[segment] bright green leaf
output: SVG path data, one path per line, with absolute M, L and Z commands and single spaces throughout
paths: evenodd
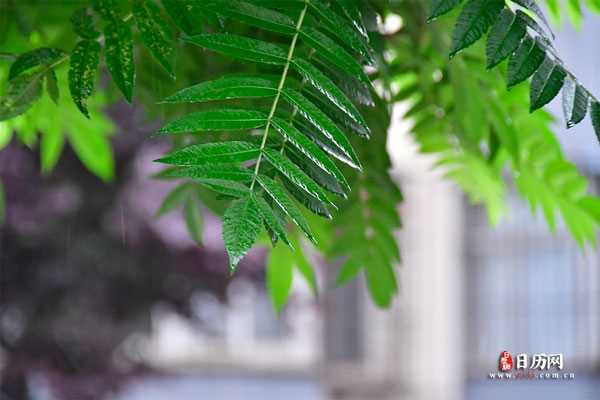
M 257 128 L 264 126 L 267 120 L 267 115 L 258 111 L 235 109 L 218 109 L 216 110 L 210 110 L 191 113 L 183 117 L 169 123 L 159 130 L 157 134 L 166 134 L 189 133 L 203 131 L 243 130 Z
M 207 81 L 182 90 L 165 99 L 162 103 L 189 103 L 242 98 L 252 98 L 271 97 L 276 95 L 278 85 L 277 78 L 256 76 L 248 76 L 230 75 L 211 81 Z
M 239 262 L 246 254 L 254 244 L 260 231 L 262 224 L 261 216 L 251 196 L 249 196 L 245 198 L 233 201 L 225 213 L 223 220 L 223 237 L 229 258 L 230 272 L 234 272 Z
M 293 271 L 294 259 L 290 249 L 284 246 L 277 246 L 272 249 L 267 261 L 266 272 L 266 285 L 272 302 L 276 312 L 279 313 L 287 301 L 291 292 L 293 279 Z
M 156 161 L 163 163 L 182 166 L 187 166 L 211 164 L 233 164 L 255 159 L 259 155 L 260 151 L 259 147 L 253 144 L 247 142 L 233 141 L 227 142 L 209 143 L 192 145 L 176 151 Z
M 269 64 L 281 65 L 285 64 L 287 57 L 286 51 L 279 46 L 271 43 L 232 34 L 203 34 L 185 38 L 189 43 L 215 51 L 238 59 Z

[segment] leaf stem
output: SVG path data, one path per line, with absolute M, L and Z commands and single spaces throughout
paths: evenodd
M 269 114 L 267 120 L 260 148 L 260 151 L 254 171 L 250 189 L 252 191 L 255 185 L 262 159 L 264 149 L 265 149 L 268 136 L 271 124 L 273 118 L 286 80 L 290 65 L 296 46 L 299 35 L 308 6 L 308 2 L 305 2 L 304 7 L 300 14 L 296 24 L 296 32 L 293 37 L 292 41 L 290 45 L 285 65 L 281 77 L 277 90 L 277 93 L 274 100 Z

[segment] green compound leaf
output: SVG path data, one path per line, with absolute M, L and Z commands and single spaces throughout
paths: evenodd
M 160 178 L 188 178 L 200 181 L 222 180 L 242 182 L 250 182 L 253 176 L 252 172 L 244 168 L 226 165 L 202 165 L 204 166 L 199 166 L 180 168 L 168 170 L 160 174 Z
M 295 164 L 289 160 L 289 159 L 273 149 L 265 148 L 263 153 L 268 161 L 283 175 L 291 182 L 297 186 L 301 190 L 325 203 L 333 205 L 319 185 Z
M 87 100 L 93 93 L 98 66 L 101 48 L 98 42 L 91 40 L 83 40 L 77 44 L 71 55 L 69 72 L 68 76 L 69 80 L 69 88 L 73 100 L 81 112 L 89 119 L 89 113 L 87 107 Z
M 288 237 L 284 227 L 280 218 L 276 215 L 276 211 L 271 207 L 263 197 L 257 196 L 254 199 L 260 213 L 266 224 L 272 232 L 276 235 L 277 239 L 281 239 L 284 243 L 291 247 L 293 247 Z
M 582 121 L 587 112 L 589 100 L 589 96 L 586 90 L 571 77 L 568 77 L 565 81 L 563 89 L 562 105 L 566 123 L 566 127 L 570 128 Z
M 489 69 L 494 67 L 505 59 L 516 50 L 525 34 L 527 30 L 525 22 L 509 9 L 507 8 L 501 11 L 500 16 L 492 28 L 489 34 L 486 48 L 487 62 L 486 67 Z
M 361 168 L 358 158 L 351 144 L 345 135 L 329 117 L 300 93 L 293 89 L 285 88 L 282 92 L 283 96 L 289 103 L 297 108 L 299 113 L 316 128 L 318 129 L 320 133 L 333 143 L 341 152 L 352 161 L 348 164 L 357 169 Z
M 297 59 L 292 62 L 294 67 L 303 77 L 307 81 L 330 101 L 349 117 L 353 121 L 362 127 L 366 133 L 362 136 L 368 137 L 369 127 L 358 110 L 341 89 L 340 89 L 324 74 L 318 69 L 306 60 L 301 59 Z
M 370 81 L 368 77 L 365 73 L 362 66 L 345 49 L 330 38 L 318 30 L 309 26 L 304 26 L 300 32 L 300 37 L 318 53 L 324 59 L 331 63 L 343 71 L 357 78 L 370 86 Z
M 300 228 L 311 241 L 316 243 L 315 238 L 307 222 L 302 213 L 290 198 L 282 187 L 274 180 L 264 175 L 257 175 L 257 181 L 263 188 L 277 206 L 290 217 L 295 224 Z
M 331 159 L 315 144 L 291 124 L 275 116 L 272 121 L 273 127 L 288 141 L 303 154 L 306 158 L 310 160 L 324 172 L 340 182 L 346 189 L 350 188 L 344 176 Z
M 265 125 L 267 120 L 267 114 L 257 111 L 234 109 L 217 109 L 191 113 L 183 117 L 169 123 L 159 130 L 158 134 L 167 134 L 190 133 L 202 131 L 240 130 L 258 128 Z
M 242 60 L 278 65 L 284 65 L 287 59 L 287 54 L 285 50 L 277 45 L 262 41 L 232 34 L 202 34 L 183 39 L 192 44 L 209 49 L 228 56 Z
M 545 59 L 545 52 L 541 45 L 535 40 L 527 36 L 526 36 L 514 54 L 510 57 L 508 67 L 507 80 L 508 80 L 507 84 L 509 88 L 529 78 L 539 67 Z
M 238 141 L 232 141 L 228 142 L 210 143 L 193 145 L 174 152 L 156 161 L 163 163 L 182 166 L 188 166 L 212 164 L 230 164 L 239 163 L 255 159 L 259 155 L 260 151 L 259 147 L 251 143 Z
M 162 103 L 190 103 L 232 99 L 245 98 L 256 98 L 271 97 L 276 95 L 278 83 L 277 78 L 271 77 L 249 76 L 242 76 L 230 75 L 211 81 L 207 81 L 182 90 L 165 99 Z
M 100 34 L 95 28 L 93 18 L 88 8 L 82 8 L 74 12 L 70 19 L 75 33 L 84 39 L 93 40 L 98 38 Z
M 547 28 L 553 37 L 554 35 L 551 29 L 549 24 L 543 12 L 535 0 L 511 0 L 535 14 L 544 24 Z
M 465 6 L 459 16 L 452 35 L 452 48 L 450 52 L 450 59 L 460 51 L 473 44 L 483 36 L 497 19 L 501 11 L 505 6 L 504 0 L 471 0 Z
M 135 68 L 133 50 L 133 41 L 131 29 L 127 24 L 115 21 L 116 22 L 110 22 L 106 25 L 104 30 L 105 38 L 105 56 L 108 69 L 115 83 L 127 101 L 131 103 L 133 94 L 135 75 Z
M 530 95 L 530 113 L 542 107 L 551 101 L 559 92 L 563 85 L 566 74 L 565 70 L 550 57 L 546 57 L 545 60 L 536 72 L 532 79 Z
M 9 74 L 9 80 L 11 80 L 23 73 L 35 67 L 41 66 L 43 65 L 48 66 L 66 56 L 66 54 L 62 49 L 48 48 L 40 48 L 24 53 L 18 56 L 11 66 Z
M 226 211 L 223 220 L 223 237 L 226 249 L 229 256 L 229 265 L 231 273 L 235 272 L 237 265 L 255 243 L 262 224 L 261 216 L 252 196 L 234 201 Z
M 432 0 L 431 3 L 429 14 L 427 21 L 430 22 L 434 20 L 434 19 L 447 13 L 453 9 L 460 4 L 462 0 Z
M 22 114 L 27 111 L 42 94 L 42 74 L 21 74 L 16 78 L 9 82 L 4 96 L 0 100 L 0 121 L 4 121 Z
M 218 14 L 228 17 L 236 19 L 249 25 L 255 26 L 266 30 L 288 35 L 292 35 L 296 32 L 295 21 L 286 15 L 278 12 L 243 1 L 231 0 L 207 0 L 203 6 Z
M 329 31 L 344 43 L 346 43 L 368 63 L 374 66 L 376 62 L 371 54 L 371 50 L 360 35 L 350 26 L 346 23 L 345 19 L 340 16 L 327 7 L 320 1 L 309 1 L 308 4 L 312 12 L 316 14 L 325 24 Z
M 141 39 L 144 44 L 150 51 L 153 56 L 168 73 L 172 79 L 175 79 L 174 64 L 174 35 L 169 25 L 164 19 L 161 14 L 160 8 L 151 0 L 136 0 L 133 5 L 132 9 L 134 18 L 139 31 Z

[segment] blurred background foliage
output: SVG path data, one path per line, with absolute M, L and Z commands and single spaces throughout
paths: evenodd
M 129 190 L 154 175 L 161 184 L 164 178 L 151 161 L 165 151 L 199 139 L 186 137 L 170 142 L 148 137 L 160 122 L 199 107 L 191 105 L 168 106 L 157 102 L 177 90 L 227 72 L 256 73 L 256 67 L 177 43 L 176 80 L 172 80 L 141 45 L 135 47 L 137 76 L 133 106 L 123 102 L 104 70 L 89 103 L 91 119 L 86 119 L 69 99 L 65 66 L 57 69 L 60 97 L 56 105 L 45 92 L 26 114 L 0 123 L 0 221 L 5 220 L 2 229 L 2 304 L 22 322 L 19 329 L 0 323 L 0 342 L 9 360 L 3 383 L 13 394 L 25 390 L 23 374 L 35 362 L 62 373 L 61 389 L 83 399 L 89 389 L 70 384 L 69 374 L 121 374 L 110 353 L 130 332 L 147 327 L 152 304 L 167 302 L 186 314 L 192 290 L 201 286 L 225 298 L 227 268 L 224 253 L 206 244 L 207 220 L 223 214 L 224 202 L 192 181 L 153 191 L 154 199 L 127 198 Z M 379 32 L 371 33 L 380 67 L 369 73 L 377 88 L 370 92 L 375 107 L 360 107 L 373 131 L 372 140 L 352 142 L 365 165 L 363 175 L 344 169 L 353 191 L 331 223 L 307 214 L 320 244 L 315 248 L 292 231 L 295 253 L 279 248 L 270 254 L 264 274 L 265 252 L 247 261 L 239 270 L 257 280 L 266 279 L 276 310 L 281 310 L 291 290 L 294 267 L 317 294 L 316 264 L 323 260 L 341 266 L 336 283 L 344 284 L 357 275 L 364 261 L 383 256 L 381 262 L 396 265 L 401 258 L 393 236 L 402 225 L 397 211 L 403 195 L 389 174 L 388 129 L 392 118 L 405 118 L 422 153 L 435 155 L 440 169 L 476 203 L 485 206 L 491 223 L 496 224 L 504 213 L 506 188 L 513 184 L 535 212 L 540 209 L 552 230 L 562 218 L 574 239 L 582 246 L 595 244 L 600 218 L 600 201 L 587 193 L 587 180 L 566 157 L 552 130 L 554 119 L 546 110 L 528 114 L 528 83 L 506 91 L 502 68 L 486 72 L 482 42 L 450 62 L 447 57 L 454 18 L 444 18 L 427 25 L 428 2 L 418 0 L 372 0 L 372 9 L 379 14 Z M 0 81 L 4 84 L 14 56 L 40 46 L 71 49 L 77 40 L 68 23 L 71 14 L 85 3 L 65 0 L 58 7 L 43 1 L 0 0 Z M 598 0 L 546 1 L 555 28 L 565 23 L 580 26 L 584 8 L 600 14 Z M 174 244 L 165 239 L 172 231 L 158 232 L 155 219 L 173 221 L 171 212 L 176 210 L 194 243 Z M 370 281 L 385 288 L 370 288 L 379 305 L 389 304 L 397 289 L 395 277 Z M 256 29 L 225 21 L 225 28 L 259 38 L 269 34 Z M 90 325 L 84 336 L 64 329 L 83 321 Z M 205 246 L 200 254 L 191 251 L 198 243 Z M 100 381 L 94 391 L 111 390 Z M 135 375 L 144 365 L 126 370 Z M 49 279 L 59 268 L 61 279 Z M 218 24 L 201 29 L 224 29 Z M 59 232 L 48 242 L 48 232 Z M 65 245 L 68 249 L 68 261 L 64 260 Z M 400 116 L 394 105 L 402 104 Z M 365 234 L 371 227 L 377 234 Z M 269 244 L 265 234 L 261 243 Z M 107 332 L 103 327 L 118 327 Z

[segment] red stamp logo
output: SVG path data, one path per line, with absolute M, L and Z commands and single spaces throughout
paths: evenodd
M 503 351 L 500 356 L 499 363 L 499 370 L 503 372 L 509 371 L 513 369 L 513 361 L 512 357 L 510 353 L 506 351 Z

